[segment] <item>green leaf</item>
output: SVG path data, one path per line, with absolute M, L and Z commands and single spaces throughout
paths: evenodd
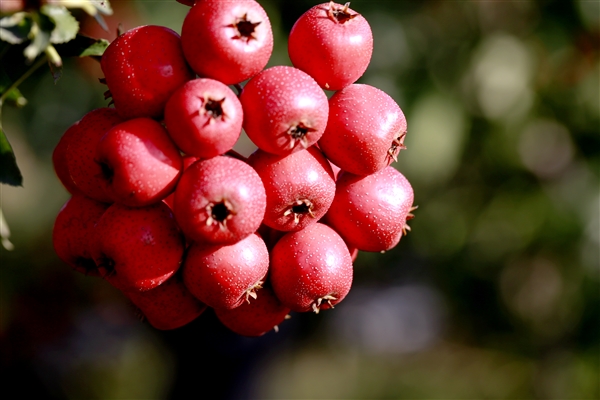
M 50 38 L 50 43 L 65 43 L 75 38 L 77 33 L 79 30 L 79 23 L 71 14 L 66 7 L 49 5 L 45 5 L 41 7 L 41 13 L 45 15 L 51 19 L 55 26 L 51 33 Z
M 24 12 L 19 12 L 10 16 L 4 17 L 0 19 L 0 40 L 13 44 L 20 44 L 27 40 L 32 26 L 32 20 L 29 14 Z
M 75 39 L 67 43 L 56 45 L 55 48 L 62 57 L 69 57 L 76 56 L 80 57 L 93 56 L 101 56 L 110 43 L 104 39 L 96 39 L 83 35 L 77 35 Z
M 2 128 L 0 126 L 0 182 L 14 186 L 22 186 L 22 175 L 16 163 L 16 159 L 12 148 L 6 137 Z

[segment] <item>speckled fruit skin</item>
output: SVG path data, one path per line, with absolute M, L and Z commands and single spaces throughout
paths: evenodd
M 184 250 L 183 238 L 171 211 L 166 204 L 161 202 L 153 205 L 141 208 L 132 208 L 116 203 L 110 206 L 96 224 L 95 233 L 97 239 L 92 251 L 94 260 L 108 282 L 119 289 L 125 291 L 135 290 L 142 291 L 153 289 L 167 280 L 179 269 Z
M 228 1 L 214 0 L 204 0 L 196 2 L 185 17 L 182 28 L 181 38 L 184 54 L 192 69 L 201 77 L 206 77 L 218 80 L 228 85 L 239 83 L 255 75 L 265 67 L 271 55 L 273 48 L 273 36 L 269 19 L 263 8 L 255 0 L 232 0 Z M 248 22 L 255 25 L 251 36 L 242 36 L 236 27 L 236 23 L 245 17 Z
M 189 291 L 197 298 L 209 306 L 215 308 L 232 309 L 239 306 L 246 301 L 252 301 L 252 297 L 261 296 L 260 288 L 264 282 L 269 266 L 269 254 L 264 242 L 258 234 L 252 234 L 244 239 L 234 244 L 223 246 L 194 243 L 190 247 L 183 268 L 183 280 Z
M 373 252 L 389 250 L 399 242 L 405 228 L 407 217 L 410 212 L 414 198 L 413 190 L 409 182 L 402 174 L 392 167 L 387 167 L 371 175 L 363 177 L 344 172 L 338 178 L 335 198 L 325 218 L 328 224 L 334 228 L 344 239 L 350 247 L 354 247 L 360 250 Z
M 254 337 L 261 336 L 272 330 L 284 320 L 290 311 L 290 309 L 282 305 L 269 287 L 261 289 L 257 298 L 249 303 L 244 303 L 233 310 L 215 309 L 215 313 L 217 317 L 227 328 L 240 335 Z
M 188 168 L 194 163 L 199 160 L 199 159 L 200 158 L 192 156 L 186 155 L 182 157 L 183 163 L 183 171 L 184 171 Z M 164 203 L 168 205 L 171 210 L 174 210 L 175 192 L 173 192 L 163 200 Z
M 78 134 L 78 125 L 79 121 L 77 121 L 67 129 L 61 137 L 53 152 L 52 157 L 53 166 L 56 174 L 62 184 L 68 192 L 72 194 L 80 192 L 71 177 L 68 169 L 67 158 L 68 149 L 69 145 Z
M 192 241 L 206 242 L 214 244 L 231 244 L 241 240 L 257 230 L 261 223 L 264 216 L 266 204 L 266 196 L 264 186 L 260 178 L 254 169 L 244 162 L 234 158 L 223 156 L 218 156 L 207 160 L 200 160 L 189 167 L 182 176 L 175 192 L 175 204 L 174 209 L 177 220 L 186 237 Z M 227 219 L 222 223 L 216 218 L 211 218 L 212 212 L 210 207 L 215 205 L 224 207 L 226 203 L 229 209 Z
M 116 109 L 123 118 L 128 119 L 139 117 L 161 118 L 167 100 L 173 92 L 194 76 L 186 62 L 182 52 L 180 36 L 174 31 L 165 27 L 153 25 L 145 25 L 130 30 L 115 39 L 106 49 L 101 60 L 101 66 Z
M 102 176 L 106 181 L 105 189 L 113 201 L 133 207 L 140 207 L 159 202 L 173 192 L 183 169 L 182 158 L 178 149 L 172 141 L 161 124 L 150 118 L 136 118 L 121 123 L 113 127 L 101 138 L 96 149 L 95 162 L 100 165 L 103 172 Z
M 263 224 L 280 231 L 294 231 L 302 229 L 312 223 L 316 223 L 328 210 L 333 200 L 335 193 L 335 182 L 333 178 L 333 172 L 327 160 L 319 150 L 313 147 L 284 156 L 279 156 L 267 153 L 259 149 L 249 157 L 248 162 L 257 172 L 264 184 L 267 197 L 267 205 Z M 310 209 L 306 206 L 310 205 Z
M 108 204 L 95 201 L 81 194 L 74 194 L 62 207 L 57 216 L 54 224 L 52 238 L 55 251 L 59 258 L 69 265 L 75 270 L 89 276 L 100 276 L 95 263 L 92 257 L 91 248 L 94 239 L 95 241 L 94 226 L 109 206 Z
M 288 233 L 280 239 L 274 247 L 271 254 L 270 281 L 277 297 L 282 304 L 297 312 L 316 311 L 330 308 L 344 299 L 351 287 L 353 272 L 351 257 L 347 247 L 340 235 L 331 228 L 321 223 L 315 223 L 300 231 Z
M 171 137 L 180 149 L 186 154 L 204 158 L 209 158 L 223 154 L 232 148 L 241 134 L 243 119 L 243 112 L 242 107 L 237 97 L 229 87 L 218 81 L 212 79 L 202 78 L 190 81 L 177 90 L 168 101 L 166 105 L 164 118 L 167 129 Z M 212 113 L 210 106 L 218 104 L 220 116 Z
M 96 200 L 104 202 L 112 202 L 112 198 L 107 191 L 107 181 L 102 178 L 103 174 L 100 165 L 95 162 L 95 154 L 97 145 L 106 132 L 114 126 L 124 121 L 113 108 L 100 108 L 91 111 L 84 116 L 80 121 L 78 125 L 76 137 L 74 137 L 69 145 L 66 155 L 66 162 L 71 178 L 79 190 L 87 196 Z
M 244 129 L 248 136 L 260 149 L 273 154 L 284 155 L 306 148 L 317 142 L 324 132 L 328 117 L 328 105 L 327 96 L 314 80 L 310 76 L 298 69 L 287 66 L 276 66 L 263 71 L 250 80 L 244 88 L 240 96 L 240 100 L 244 109 Z
M 368 175 L 384 168 L 392 163 L 403 146 L 404 135 L 407 131 L 407 125 L 405 117 L 401 109 L 391 97 L 384 92 L 372 86 L 360 84 L 354 84 L 334 94 L 329 100 L 330 111 L 327 127 L 319 142 L 319 146 L 328 159 L 343 170 L 358 175 Z
M 191 322 L 204 312 L 207 306 L 191 295 L 183 283 L 180 273 L 175 275 L 159 286 L 153 289 L 143 292 L 135 291 L 123 292 L 141 312 L 147 320 L 154 328 L 162 330 L 170 330 L 179 328 Z
M 366 70 L 371 58 L 373 49 L 373 38 L 371 29 L 365 18 L 351 9 L 346 9 L 351 18 L 335 18 L 330 9 L 330 2 L 314 6 L 310 9 L 297 20 L 290 33 L 288 43 L 288 52 L 293 65 L 311 75 L 322 88 L 330 90 L 339 90 L 355 82 Z M 339 11 L 343 9 L 343 5 L 333 3 L 334 11 Z

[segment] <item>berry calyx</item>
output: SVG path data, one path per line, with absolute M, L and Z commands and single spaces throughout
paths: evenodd
M 239 39 L 244 41 L 247 43 L 251 40 L 257 40 L 256 31 L 256 27 L 261 24 L 262 21 L 253 22 L 248 19 L 248 14 L 246 13 L 240 18 L 236 18 L 236 21 L 228 27 L 235 28 L 237 33 L 231 39 Z
M 223 109 L 222 105 L 226 98 L 224 97 L 218 100 L 205 95 L 205 96 L 202 100 L 203 105 L 199 112 L 209 117 L 208 122 L 210 124 L 217 120 L 225 121 L 227 117 Z
M 294 218 L 294 223 L 297 224 L 300 222 L 300 217 L 306 214 L 310 215 L 312 218 L 316 218 L 315 214 L 313 210 L 313 205 L 311 201 L 307 199 L 303 199 L 301 200 L 297 200 L 288 206 L 290 207 L 285 211 L 283 215 L 286 216 L 293 214 Z
M 206 219 L 206 225 L 209 226 L 214 225 L 218 225 L 221 230 L 227 230 L 227 221 L 231 219 L 236 213 L 231 203 L 226 199 L 216 203 L 210 202 L 206 207 L 206 212 L 208 216 Z
M 397 162 L 397 157 L 399 153 L 401 150 L 405 150 L 407 148 L 404 144 L 404 139 L 406 135 L 406 132 L 402 132 L 400 135 L 393 140 L 391 145 L 389 149 L 388 150 L 388 155 L 393 161 Z
M 350 2 L 345 3 L 340 9 L 339 4 L 336 4 L 332 1 L 329 2 L 329 8 L 327 13 L 330 18 L 335 21 L 342 24 L 354 18 L 360 14 L 356 13 L 352 14 L 349 11 Z

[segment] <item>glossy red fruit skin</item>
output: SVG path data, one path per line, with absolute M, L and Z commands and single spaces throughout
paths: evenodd
M 406 227 L 406 222 L 412 206 L 414 198 L 413 190 L 407 179 L 399 172 L 390 166 L 371 175 L 363 177 L 344 172 L 338 178 L 335 198 L 325 218 L 328 224 L 334 228 L 344 239 L 350 247 L 354 247 L 360 250 L 373 252 L 389 250 L 399 242 Z
M 100 108 L 91 111 L 84 116 L 79 122 L 76 135 L 69 145 L 66 157 L 66 162 L 71 178 L 79 190 L 87 196 L 98 201 L 111 203 L 112 199 L 107 190 L 107 181 L 102 178 L 103 174 L 101 167 L 95 160 L 96 148 L 101 139 L 108 130 L 123 121 L 114 108 Z
M 344 299 L 350 289 L 353 275 L 352 260 L 346 244 L 337 232 L 328 226 L 320 223 L 308 225 L 304 230 L 288 233 L 279 240 L 271 252 L 270 281 L 277 297 L 282 304 L 297 312 L 316 311 L 330 308 Z
M 244 109 L 244 129 L 248 136 L 260 149 L 273 154 L 284 155 L 307 148 L 317 142 L 324 132 L 328 117 L 328 100 L 324 92 L 312 78 L 301 70 L 287 66 L 276 66 L 263 71 L 250 80 L 245 86 L 240 96 L 240 100 Z
M 232 90 L 221 82 L 212 79 L 200 78 L 188 82 L 180 88 L 171 96 L 166 105 L 164 117 L 167 129 L 171 137 L 180 149 L 186 154 L 204 158 L 209 158 L 223 154 L 232 148 L 241 134 L 243 119 L 243 111 L 239 100 Z M 219 108 L 219 116 L 211 112 L 211 105 Z
M 345 6 L 334 3 L 324 3 L 315 6 L 310 9 L 297 20 L 290 33 L 288 43 L 288 52 L 293 65 L 311 75 L 322 88 L 330 90 L 339 90 L 355 82 L 366 70 L 371 58 L 373 49 L 373 38 L 371 29 L 365 18 L 351 9 L 346 9 L 351 18 L 342 18 L 343 22 L 334 17 L 329 4 L 333 4 L 334 10 L 342 10 Z
M 252 234 L 232 245 L 208 245 L 195 243 L 190 246 L 183 268 L 183 280 L 189 291 L 197 298 L 209 306 L 215 308 L 233 309 L 256 296 L 260 297 L 260 289 L 265 279 L 269 265 L 269 254 L 265 244 L 258 234 Z
M 255 75 L 265 67 L 271 55 L 273 48 L 273 36 L 270 22 L 266 13 L 259 3 L 253 0 L 233 0 L 229 1 L 211 0 L 202 0 L 195 3 L 186 16 L 183 23 L 181 37 L 182 45 L 185 56 L 192 69 L 201 77 L 206 77 L 218 80 L 227 85 L 239 83 Z M 258 24 L 253 27 L 254 31 L 250 37 L 241 35 L 235 25 L 245 17 L 249 24 Z
M 269 287 L 261 289 L 257 298 L 249 303 L 244 303 L 238 307 L 230 310 L 222 309 L 215 309 L 215 313 L 217 317 L 227 328 L 240 335 L 252 337 L 256 337 L 261 336 L 272 330 L 283 321 L 289 313 L 290 309 L 282 305 Z
M 259 149 L 249 157 L 248 162 L 256 171 L 263 181 L 267 197 L 267 205 L 263 222 L 267 226 L 280 231 L 296 231 L 304 228 L 308 225 L 316 222 L 325 215 L 331 204 L 335 195 L 335 182 L 333 178 L 333 172 L 327 160 L 319 150 L 314 147 L 284 156 L 270 154 Z
M 155 288 L 144 292 L 136 291 L 123 292 L 140 311 L 150 324 L 155 328 L 161 330 L 170 330 L 179 328 L 193 321 L 205 311 L 207 306 L 191 295 L 183 283 L 180 274 L 176 274 Z
M 94 234 L 94 226 L 109 206 L 108 204 L 93 200 L 79 193 L 72 196 L 63 206 L 57 215 L 53 228 L 52 240 L 55 251 L 59 258 L 69 265 L 75 270 L 89 276 L 101 276 L 92 257 L 92 251 L 93 241 L 97 239 Z
M 404 147 L 403 142 L 407 129 L 406 119 L 401 109 L 391 97 L 384 92 L 370 85 L 354 84 L 334 94 L 329 100 L 330 113 L 326 130 L 319 142 L 319 146 L 328 159 L 343 170 L 358 175 L 368 175 L 380 170 L 389 165 L 397 156 L 400 150 Z
M 67 154 L 69 145 L 78 134 L 78 125 L 79 121 L 77 121 L 66 130 L 53 151 L 52 158 L 53 166 L 56 174 L 62 184 L 70 194 L 81 193 L 71 178 L 67 162 Z
M 194 163 L 199 160 L 199 159 L 200 158 L 192 156 L 186 155 L 182 157 L 183 165 L 183 171 L 184 171 L 188 168 Z M 173 192 L 163 200 L 164 203 L 168 205 L 171 210 L 174 210 L 175 192 Z
M 175 202 L 174 211 L 180 227 L 188 240 L 218 244 L 231 244 L 243 239 L 257 230 L 261 223 L 264 216 L 266 204 L 266 196 L 264 186 L 260 178 L 254 169 L 244 162 L 234 158 L 223 156 L 219 156 L 206 160 L 200 160 L 189 167 L 182 176 L 175 192 Z M 222 211 L 227 208 L 227 219 L 220 223 L 218 218 L 212 218 L 213 205 Z
M 178 149 L 172 141 L 161 124 L 149 118 L 136 118 L 121 123 L 113 127 L 102 137 L 97 146 L 94 161 L 100 165 L 103 172 L 102 176 L 106 181 L 105 188 L 112 201 L 134 207 L 140 207 L 159 202 L 173 192 L 183 168 L 182 158 Z
M 123 118 L 128 119 L 139 117 L 160 118 L 163 113 L 164 107 L 171 94 L 194 76 L 186 62 L 182 51 L 180 37 L 175 31 L 165 27 L 153 25 L 146 25 L 131 29 L 115 39 L 106 49 L 101 60 L 101 67 L 103 72 L 116 109 Z
M 104 277 L 114 286 L 123 291 L 144 291 L 153 289 L 169 279 L 179 268 L 182 260 L 184 249 L 183 238 L 171 211 L 166 204 L 162 202 L 141 208 L 134 208 L 115 203 L 107 210 L 96 224 L 95 233 L 97 239 L 92 253 L 96 263 L 104 273 Z

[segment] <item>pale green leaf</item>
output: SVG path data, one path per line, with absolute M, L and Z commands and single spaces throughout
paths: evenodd
M 65 43 L 75 38 L 76 35 L 79 30 L 79 23 L 71 14 L 66 7 L 62 6 L 48 5 L 41 6 L 41 13 L 45 15 L 51 19 L 55 26 L 51 33 L 50 38 L 50 43 Z
M 19 12 L 10 16 L 4 17 L 0 19 L 0 40 L 13 44 L 20 44 L 27 40 L 32 26 L 32 21 L 28 13 L 23 12 Z

